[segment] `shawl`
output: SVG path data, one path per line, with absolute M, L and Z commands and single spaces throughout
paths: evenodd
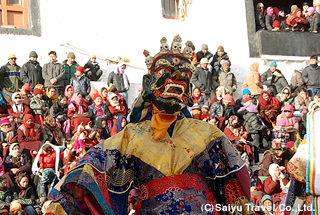
M 285 101 L 289 100 L 292 96 L 290 87 L 284 87 L 282 90 L 280 95 L 279 95 L 281 99 L 282 100 L 285 96 L 285 100 L 283 101 Z M 289 93 L 287 96 L 287 94 L 283 94 L 284 90 L 286 90 L 287 89 Z
M 106 118 L 102 117 L 99 117 L 96 121 L 96 122 L 95 126 L 97 131 L 100 129 L 101 130 L 100 137 L 102 139 L 106 139 L 110 136 L 109 133 L 108 126 Z M 104 121 L 106 122 L 106 126 L 104 129 L 102 126 L 102 122 Z
M 26 137 L 35 137 L 35 135 L 34 122 L 32 123 L 28 123 L 26 122 L 30 119 L 32 119 L 33 122 L 34 120 L 34 117 L 30 114 L 25 114 L 25 116 L 23 118 L 22 124 L 24 125 L 25 129 L 25 133 L 24 133 Z
M 271 16 L 272 17 L 273 16 L 273 12 L 271 12 L 271 9 L 274 9 L 272 7 L 268 7 L 267 10 L 267 14 Z
M 283 109 L 282 115 L 284 120 L 285 120 L 286 124 L 286 126 L 294 126 L 294 125 L 296 122 L 296 120 L 294 116 L 293 115 L 294 110 L 292 106 L 290 105 L 285 105 Z M 288 118 L 284 112 L 286 110 L 292 111 L 291 112 L 291 113 L 289 117 Z
M 48 115 L 45 119 L 44 126 L 45 126 L 51 130 L 54 136 L 54 138 L 58 144 L 59 145 L 61 145 L 60 137 L 58 132 L 57 129 L 57 125 L 54 125 L 50 124 L 50 122 L 53 118 L 55 121 L 55 119 L 52 115 Z
M 30 180 L 28 176 L 24 174 L 22 174 L 24 175 L 20 174 L 17 176 L 16 183 L 16 184 L 20 190 L 19 194 L 18 195 L 19 198 L 23 198 L 25 194 L 25 192 L 28 187 L 26 188 L 23 188 L 20 183 L 20 182 L 24 177 L 28 178 L 29 182 L 28 186 L 29 186 L 30 182 Z
M 124 86 L 126 90 L 129 90 L 130 86 L 129 88 L 129 85 L 127 77 L 125 73 L 125 69 L 122 69 L 121 66 L 124 65 L 127 67 L 125 63 L 121 62 L 119 62 L 117 68 L 117 70 L 113 73 L 116 75 L 121 74 L 123 77 Z
M 105 87 L 103 87 L 99 89 L 98 93 L 101 97 L 103 101 L 104 104 L 108 96 L 108 89 Z M 105 90 L 107 90 L 107 95 L 105 96 L 104 97 L 102 92 Z
M 65 91 L 64 94 L 66 97 L 68 101 L 68 104 L 70 99 L 73 95 L 74 93 L 74 87 L 72 85 L 68 85 L 65 87 Z M 72 88 L 73 94 L 70 96 L 68 92 L 69 87 L 70 88 Z
M 125 119 L 127 122 L 126 116 L 122 115 L 119 115 L 119 116 L 116 121 L 116 126 L 117 132 L 118 132 L 122 131 L 124 127 L 121 126 L 122 119 Z
M 16 99 L 14 98 L 18 95 L 20 95 L 21 98 L 22 98 L 20 93 L 18 92 L 14 93 L 13 92 L 11 99 L 12 97 L 12 102 L 10 104 L 12 108 L 15 113 L 18 113 L 23 111 L 23 104 L 24 100 L 23 99 Z
M 194 103 L 194 104 L 198 104 L 198 98 L 200 98 L 201 94 L 201 90 L 200 87 L 196 86 L 193 90 L 193 94 L 192 95 Z M 194 94 L 195 89 L 198 89 L 200 92 L 199 96 L 198 96 L 197 98 Z
M 75 92 L 70 100 L 70 103 L 68 107 L 71 111 L 75 111 L 75 107 L 74 104 L 78 105 L 78 113 L 76 114 L 82 114 L 84 113 L 83 104 L 83 100 L 77 96 L 81 93 L 79 92 L 76 93 Z
M 280 109 L 280 104 L 277 98 L 276 98 L 272 96 L 266 91 L 262 91 L 259 98 L 259 109 L 262 110 L 266 110 L 271 109 L 270 106 L 279 111 Z M 264 94 L 265 93 L 269 96 L 267 100 L 263 99 L 262 95 Z
M 49 93 L 49 86 L 46 91 L 46 94 L 48 98 L 52 100 L 52 105 L 56 100 L 57 102 L 58 96 L 57 94 L 53 96 L 50 96 Z

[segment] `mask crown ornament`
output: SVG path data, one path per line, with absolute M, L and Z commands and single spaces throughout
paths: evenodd
M 150 69 L 152 65 L 153 61 L 153 57 L 151 56 L 150 55 L 149 51 L 145 50 L 144 49 L 143 53 L 145 56 L 146 57 L 145 62 L 147 66 L 149 73 L 150 71 Z
M 162 54 L 166 54 L 170 51 L 169 49 L 169 45 L 167 44 L 167 40 L 164 36 L 160 41 L 161 42 L 160 49 L 160 53 Z
M 188 41 L 184 44 L 186 44 L 186 46 L 183 50 L 183 55 L 188 59 L 190 59 L 193 53 L 192 47 L 193 45 L 194 44 L 190 41 Z
M 182 40 L 180 36 L 178 35 L 174 37 L 171 47 L 171 51 L 175 54 L 181 54 L 182 49 L 182 45 L 181 44 Z

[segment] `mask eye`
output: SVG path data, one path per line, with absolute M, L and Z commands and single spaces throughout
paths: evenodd
M 164 68 L 160 67 L 155 73 L 155 77 L 158 78 L 163 74 L 166 73 L 170 73 L 170 71 L 166 68 Z
M 182 71 L 181 74 L 183 77 L 185 76 L 189 78 L 190 79 L 191 79 L 192 73 L 189 71 Z

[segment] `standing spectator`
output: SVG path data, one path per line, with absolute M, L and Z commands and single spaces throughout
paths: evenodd
M 121 96 L 122 94 L 127 103 L 128 101 L 128 92 L 127 92 L 130 88 L 130 83 L 126 74 L 125 75 L 126 64 L 122 63 L 124 62 L 119 62 L 119 64 L 117 66 L 117 70 L 110 73 L 108 77 L 108 85 L 113 84 L 114 84 Z
M 266 29 L 272 31 L 273 29 L 273 20 L 274 22 L 273 13 L 273 9 L 272 7 L 268 7 L 267 10 L 267 14 L 265 15 L 265 19 Z
M 70 79 L 75 76 L 76 70 L 78 66 L 80 66 L 75 60 L 76 57 L 74 53 L 73 52 L 69 52 L 67 56 L 67 58 L 62 64 L 64 65 L 65 73 L 64 82 L 64 86 L 66 86 L 70 83 Z
M 42 71 L 42 76 L 45 81 L 45 87 L 47 87 L 52 86 L 56 88 L 57 92 L 58 96 L 59 95 L 63 94 L 64 88 L 64 84 L 65 70 L 63 65 L 57 62 L 57 53 L 54 51 L 50 51 L 48 54 L 50 62 L 44 65 Z
M 246 78 L 246 79 L 243 84 L 243 87 L 248 89 L 251 93 L 252 97 L 258 100 L 263 89 L 263 86 L 261 82 L 261 77 L 259 73 L 259 63 L 255 62 L 250 65 L 250 72 Z
M 304 63 L 303 65 L 299 66 L 299 68 L 295 69 L 293 75 L 292 73 L 290 84 L 291 84 L 291 88 L 293 92 L 294 95 L 297 95 L 297 92 L 299 88 L 303 88 L 306 87 L 303 81 L 302 80 L 302 72 L 305 67 Z
M 320 68 L 318 65 L 318 56 L 316 55 L 312 55 L 310 58 L 310 65 L 305 68 L 302 73 L 302 81 L 307 85 L 307 89 L 310 97 L 312 98 L 317 94 L 320 92 L 320 80 L 319 76 L 320 72 Z
M 221 62 L 221 66 L 218 77 L 219 84 L 220 86 L 224 86 L 227 90 L 227 93 L 233 95 L 237 88 L 237 82 L 235 76 L 230 70 L 230 62 L 227 60 L 222 60 Z
M 267 89 L 270 94 L 274 96 L 277 94 L 276 89 L 274 85 L 273 79 L 274 77 L 273 73 L 275 72 L 277 67 L 277 63 L 275 61 L 271 61 L 269 65 L 270 68 L 265 72 L 262 74 L 261 78 L 262 84 L 267 86 Z
M 76 76 L 72 77 L 70 81 L 70 85 L 73 86 L 74 90 L 74 92 L 80 92 L 84 98 L 85 98 L 88 100 L 90 99 L 90 95 L 89 94 L 91 90 L 90 80 L 86 77 L 85 78 L 84 71 L 84 67 L 80 66 L 78 66 L 76 70 Z
M 8 63 L 2 66 L 0 70 L 0 84 L 2 91 L 3 98 L 7 101 L 11 98 L 14 92 L 18 92 L 21 87 L 22 87 L 23 83 L 20 78 L 20 71 L 21 67 L 16 64 L 17 57 L 13 54 L 9 54 L 8 57 Z
M 280 70 L 276 70 L 273 74 L 274 76 L 273 81 L 276 91 L 276 95 L 282 93 L 282 91 L 284 88 L 289 86 L 287 81 L 286 79 Z
M 313 7 L 309 7 L 307 11 L 308 11 L 308 14 L 310 26 L 309 31 L 314 33 L 318 33 L 319 32 L 320 24 L 319 26 L 320 22 L 320 14 L 316 12 L 314 8 Z
M 44 80 L 42 77 L 42 68 L 37 60 L 38 56 L 36 52 L 35 51 L 31 51 L 29 55 L 29 61 L 24 64 L 21 68 L 20 77 L 21 81 L 25 83 L 29 83 L 32 91 L 33 91 L 35 86 L 38 84 L 44 84 Z
M 100 63 L 96 62 L 96 55 L 92 54 L 92 56 L 91 54 L 89 60 L 84 66 L 86 74 L 86 77 L 91 81 L 98 81 L 101 76 L 103 72 L 100 68 L 99 64 Z
M 285 11 L 283 10 L 281 10 L 279 13 L 278 19 L 280 24 L 280 31 L 288 29 L 287 28 L 286 22 Z
M 200 62 L 200 67 L 197 67 L 194 73 L 191 78 L 190 82 L 201 89 L 202 94 L 207 96 L 209 102 L 211 102 L 211 91 L 216 89 L 215 88 L 219 85 L 214 86 L 213 84 L 212 75 L 212 70 L 211 72 L 208 68 L 208 59 L 206 58 L 202 58 Z
M 201 64 L 201 59 L 204 58 L 208 59 L 209 62 L 211 62 L 213 55 L 212 53 L 208 51 L 208 46 L 207 44 L 203 44 L 201 47 L 201 51 L 197 52 L 197 62 Z
M 265 23 L 264 17 L 263 14 L 264 6 L 262 2 L 259 2 L 256 7 L 255 14 L 256 31 L 263 30 L 264 30 L 266 26 Z
M 219 72 L 221 65 L 221 61 L 224 60 L 228 60 L 230 64 L 230 62 L 229 58 L 226 52 L 224 52 L 224 48 L 223 46 L 219 46 L 217 49 L 217 52 L 215 54 L 211 63 L 211 66 L 216 70 L 214 71 Z

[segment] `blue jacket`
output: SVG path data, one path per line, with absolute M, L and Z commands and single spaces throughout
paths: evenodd
M 85 97 L 89 94 L 91 90 L 90 81 L 89 79 L 84 76 L 86 75 L 82 75 L 80 78 L 76 76 L 72 77 L 70 80 L 70 85 L 74 87 L 74 92 L 79 92 Z

